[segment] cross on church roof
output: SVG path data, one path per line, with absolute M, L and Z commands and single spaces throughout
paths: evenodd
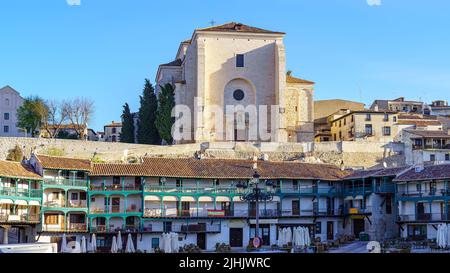
M 208 23 L 212 24 L 210 25 L 213 26 L 217 23 L 213 20 L 212 20 Z

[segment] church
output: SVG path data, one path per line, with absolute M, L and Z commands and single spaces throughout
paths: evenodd
M 174 60 L 159 66 L 156 77 L 156 93 L 160 92 L 162 86 L 168 83 L 175 87 L 175 104 L 186 106 L 191 109 L 190 118 L 192 125 L 181 128 L 189 137 L 175 142 L 178 144 L 183 143 L 231 141 L 262 142 L 312 142 L 314 138 L 313 109 L 314 82 L 294 77 L 286 68 L 286 52 L 283 40 L 286 33 L 258 28 L 235 22 L 194 30 L 191 39 L 181 42 Z M 227 110 L 230 106 L 238 110 L 231 115 Z M 211 109 L 221 108 L 224 112 L 218 113 Z M 266 128 L 267 133 L 263 138 L 262 127 Z M 250 113 L 255 108 L 257 116 Z M 253 126 L 259 130 L 252 130 Z

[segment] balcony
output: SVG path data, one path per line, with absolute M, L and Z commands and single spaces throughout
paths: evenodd
M 44 178 L 44 186 L 50 186 L 73 187 L 86 187 L 88 186 L 88 182 L 85 180 L 78 179 L 62 178 Z
M 422 213 L 420 214 L 400 214 L 398 217 L 398 221 L 401 222 L 433 222 L 446 221 L 450 221 L 450 212 L 448 216 L 444 213 Z
M 42 190 L 34 189 L 27 190 L 21 189 L 17 189 L 14 187 L 0 187 L 0 196 L 23 197 L 21 198 L 33 198 L 40 199 L 42 195 Z
M 317 194 L 322 195 L 336 195 L 340 193 L 340 189 L 333 187 L 318 187 L 310 186 L 304 187 L 298 186 L 296 187 L 282 187 L 278 189 L 278 192 L 284 194 L 292 194 L 309 195 L 313 195 Z
M 106 192 L 115 192 L 134 191 L 141 191 L 142 187 L 139 185 L 123 185 L 119 184 L 107 185 L 98 185 L 92 184 L 90 185 L 90 189 L 91 191 Z
M 364 195 L 372 193 L 372 187 L 371 185 L 367 185 L 367 187 L 363 187 L 345 188 L 343 190 L 343 195 L 345 196 L 349 196 Z
M 40 222 L 40 215 L 36 214 L 29 214 L 25 213 L 21 214 L 14 214 L 6 213 L 2 212 L 1 214 L 0 212 L 0 223 L 36 223 Z
M 43 207 L 46 208 L 51 208 L 70 209 L 87 209 L 87 201 L 85 200 L 69 200 L 69 202 L 65 202 L 64 200 L 51 200 L 53 201 L 48 201 L 43 203 Z
M 69 232 L 76 233 L 83 233 L 88 231 L 87 226 L 87 224 L 83 223 L 70 223 L 65 229 L 63 225 L 53 225 L 43 224 L 42 227 L 42 231 L 45 232 L 66 232 L 71 233 Z
M 219 224 L 189 224 L 191 225 L 187 225 L 175 226 L 172 230 L 172 231 L 180 233 L 220 233 L 221 231 L 221 225 Z
M 130 214 L 141 213 L 142 211 L 142 209 L 137 207 L 131 206 L 126 209 L 125 209 L 119 205 L 110 205 L 112 206 L 108 206 L 100 208 L 91 208 L 90 212 L 88 213 L 93 214 Z
M 429 198 L 446 196 L 447 193 L 450 193 L 448 189 L 441 189 L 439 190 L 435 189 L 430 190 L 432 191 L 426 190 L 428 191 L 423 190 L 419 191 L 403 190 L 399 190 L 397 193 L 398 197 L 403 198 L 418 198 L 429 197 Z
M 164 186 L 160 186 L 144 185 L 144 193 L 172 193 L 181 194 L 185 193 L 200 194 L 218 194 L 235 195 L 237 190 L 236 187 L 184 187 Z
M 124 233 L 134 233 L 142 231 L 139 225 L 133 225 L 117 226 L 111 225 L 108 227 L 105 225 L 96 225 L 90 227 L 90 232 L 95 233 L 116 233 L 120 231 L 120 232 Z
M 394 193 L 395 191 L 395 185 L 393 184 L 380 184 L 382 185 L 377 185 L 375 188 L 375 193 Z
M 413 144 L 412 146 L 413 150 L 450 150 L 450 144 L 438 144 L 434 143 L 436 144 Z

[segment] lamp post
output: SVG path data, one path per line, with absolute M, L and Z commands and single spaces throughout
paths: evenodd
M 255 238 L 259 239 L 259 219 L 260 215 L 259 207 L 259 203 L 273 200 L 274 192 L 275 194 L 275 189 L 274 184 L 270 181 L 265 181 L 265 188 L 261 187 L 260 179 L 260 175 L 257 171 L 257 163 L 255 163 L 253 167 L 254 172 L 253 177 L 248 183 L 239 182 L 236 186 L 237 188 L 237 192 L 240 196 L 241 201 L 251 202 L 255 202 L 256 207 L 255 220 Z

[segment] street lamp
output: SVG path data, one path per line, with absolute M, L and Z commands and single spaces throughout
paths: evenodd
M 259 203 L 273 200 L 273 197 L 275 193 L 275 185 L 270 181 L 265 181 L 264 187 L 261 187 L 260 175 L 257 171 L 257 163 L 255 163 L 253 167 L 254 172 L 253 177 L 248 183 L 239 182 L 236 186 L 237 188 L 237 192 L 240 196 L 241 201 L 250 202 L 255 202 L 256 206 L 255 223 L 256 224 L 255 231 L 255 239 L 260 239 L 259 236 Z

